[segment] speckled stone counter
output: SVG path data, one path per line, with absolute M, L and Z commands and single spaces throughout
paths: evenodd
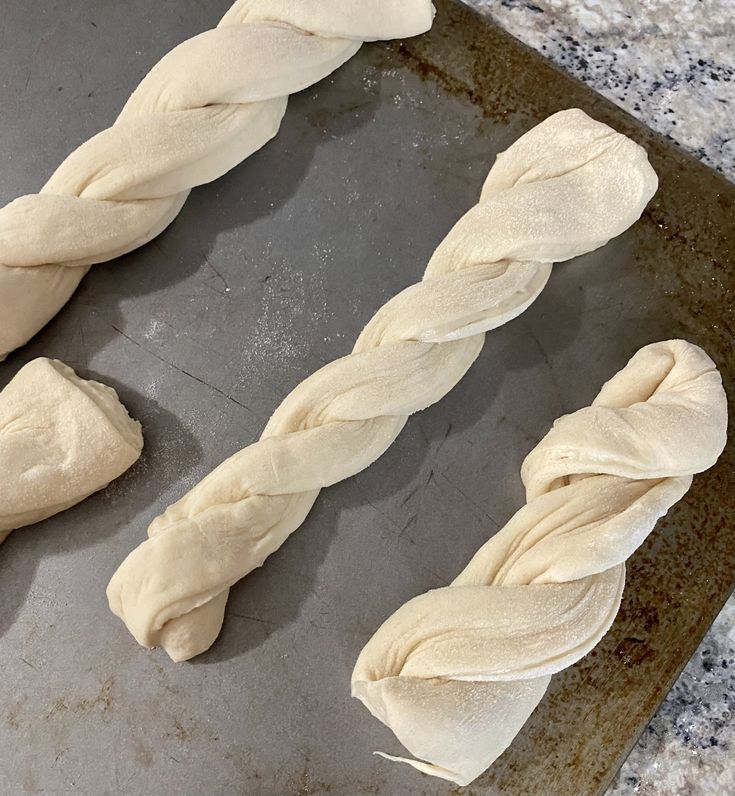
M 530 45 L 650 126 L 735 181 L 735 22 L 735 2 L 729 0 L 545 0 L 465 0 L 487 14 L 510 33 Z
M 464 0 L 469 4 L 490 15 L 499 25 L 703 161 L 735 181 L 735 0 L 558 0 Z M 626 761 L 607 796 L 717 796 L 735 793 L 735 599 L 733 595 Z

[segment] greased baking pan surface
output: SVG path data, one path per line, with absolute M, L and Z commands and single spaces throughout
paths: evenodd
M 448 794 L 459 790 L 373 756 L 372 750 L 401 751 L 398 742 L 349 695 L 349 676 L 358 652 L 385 617 L 414 595 L 450 581 L 478 548 L 524 503 L 519 464 L 559 415 L 583 407 L 642 344 L 679 335 L 706 348 L 732 389 L 733 186 L 463 7 L 442 0 L 432 33 L 401 43 L 370 45 L 324 82 L 293 97 L 277 138 L 222 179 L 194 191 L 172 227 L 146 247 L 91 271 L 67 306 L 32 342 L 0 364 L 0 387 L 36 355 L 59 357 L 85 375 L 110 383 L 145 430 L 143 459 L 109 488 L 50 520 L 12 534 L 0 549 L 0 693 L 0 790 L 5 793 L 156 794 Z M 322 493 L 307 521 L 265 565 L 232 589 L 222 635 L 209 652 L 184 665 L 138 647 L 107 607 L 104 588 L 121 559 L 143 539 L 148 522 L 227 456 L 257 437 L 271 412 L 291 388 L 321 365 L 348 352 L 364 323 L 391 296 L 420 277 L 432 252 L 459 216 L 475 203 L 494 156 L 547 114 L 575 105 L 645 145 L 661 180 L 660 190 L 637 226 L 596 253 L 556 266 L 546 290 L 524 315 L 488 335 L 483 354 L 462 382 L 440 403 L 413 417 L 393 447 L 367 471 Z M 732 445 L 716 467 L 701 477 L 630 561 L 623 607 L 610 633 L 588 657 L 559 675 L 520 735 L 490 771 L 461 793 L 554 796 L 601 793 L 733 587 L 735 553 Z M 2 172 L 0 203 L 38 189 L 70 150 L 111 122 L 143 74 L 176 43 L 216 24 L 229 2 L 63 3 L 39 0 L 31 11 L 19 4 L 5 11 L 0 36 Z

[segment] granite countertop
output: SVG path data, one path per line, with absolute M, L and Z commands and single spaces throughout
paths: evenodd
M 464 0 L 493 18 L 499 25 L 698 158 L 735 181 L 735 135 L 732 124 L 735 113 L 735 18 L 733 0 L 626 0 Z
M 735 111 L 735 23 L 732 0 L 647 0 L 644 4 L 637 0 L 464 0 L 495 20 L 499 25 L 704 162 L 735 181 L 735 135 L 732 128 Z M 614 780 L 607 796 L 638 794 L 646 796 L 710 796 L 735 792 L 735 626 L 735 600 L 731 597 Z

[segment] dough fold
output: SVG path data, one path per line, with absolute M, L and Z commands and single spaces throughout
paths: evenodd
M 57 360 L 38 358 L 25 365 L 0 393 L 0 542 L 14 529 L 40 521 L 74 505 L 105 486 L 124 472 L 139 458 L 143 445 L 140 423 L 130 418 L 113 389 L 99 382 L 79 378 L 70 367 Z
M 290 95 L 320 81 L 353 56 L 364 41 L 410 37 L 430 29 L 434 12 L 431 0 L 240 0 L 231 7 L 217 27 L 183 42 L 162 58 L 142 80 L 113 125 L 81 145 L 65 159 L 38 194 L 22 196 L 0 209 L 0 358 L 26 342 L 52 318 L 68 300 L 91 265 L 116 258 L 152 240 L 174 220 L 192 188 L 218 178 L 267 143 L 277 133 Z
M 460 220 L 431 257 L 422 282 L 406 289 L 383 306 L 363 330 L 351 354 L 326 365 L 294 389 L 274 412 L 259 441 L 230 457 L 149 525 L 149 539 L 129 554 L 110 581 L 107 592 L 111 610 L 123 620 L 140 645 L 163 647 L 174 660 L 185 660 L 206 650 L 218 634 L 229 587 L 263 562 L 303 522 L 321 488 L 357 473 L 382 454 L 398 435 L 409 415 L 438 401 L 461 379 L 481 350 L 485 334 L 523 312 L 541 292 L 550 274 L 551 264 L 597 248 L 635 223 L 658 184 L 644 151 L 632 141 L 574 109 L 549 117 L 499 156 L 484 185 L 479 203 Z
M 352 675 L 352 691 L 380 721 L 389 726 L 415 759 L 384 755 L 463 786 L 475 779 L 506 749 L 543 696 L 551 675 L 577 662 L 603 637 L 615 618 L 623 590 L 626 560 L 644 540 L 659 519 L 689 488 L 694 474 L 714 465 L 726 442 L 727 410 L 725 394 L 716 366 L 701 349 L 680 339 L 645 346 L 604 386 L 591 406 L 560 418 L 526 458 L 521 469 L 528 502 L 475 556 L 451 585 L 413 598 L 386 620 L 362 650 Z

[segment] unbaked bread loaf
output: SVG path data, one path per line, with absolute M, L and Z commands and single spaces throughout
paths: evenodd
M 350 355 L 326 365 L 297 387 L 273 414 L 259 441 L 230 457 L 150 525 L 148 538 L 121 565 L 108 586 L 109 604 L 142 646 L 162 646 L 175 661 L 189 658 L 207 649 L 219 633 L 229 586 L 265 561 L 303 521 L 321 489 L 360 471 L 381 455 L 401 431 L 409 415 L 438 401 L 461 379 L 481 350 L 485 333 L 522 313 L 542 291 L 554 263 L 598 248 L 636 222 L 658 184 L 643 148 L 576 109 L 549 117 L 499 156 L 484 184 L 479 203 L 461 218 L 432 256 L 422 281 L 406 289 L 382 307 L 364 329 Z
M 426 773 L 466 785 L 482 773 L 505 750 L 540 701 L 553 674 L 575 663 L 595 646 L 612 624 L 619 607 L 625 576 L 625 562 L 671 506 L 685 494 L 694 474 L 713 466 L 726 443 L 727 403 L 717 367 L 700 348 L 679 339 L 643 347 L 602 389 L 592 405 L 561 418 L 525 459 L 521 473 L 527 496 L 527 503 L 474 557 L 450 586 L 430 591 L 406 603 L 381 626 L 360 654 L 352 676 L 352 691 L 380 721 L 389 726 L 415 759 L 383 755 L 409 764 Z
M 131 96 L 113 126 L 96 135 L 69 155 L 38 193 L 19 197 L 0 210 L 0 359 L 29 340 L 66 303 L 91 265 L 110 260 L 149 242 L 174 220 L 192 187 L 215 180 L 265 144 L 278 130 L 290 95 L 324 78 L 355 54 L 364 41 L 410 37 L 430 29 L 434 10 L 429 0 L 238 0 L 215 28 L 183 42 L 155 65 Z
M 105 486 L 124 472 L 139 458 L 143 445 L 140 424 L 130 417 L 113 389 L 99 382 L 81 379 L 71 368 L 57 360 L 38 358 L 25 365 L 0 393 L 0 542 L 13 530 L 40 521 L 74 505 Z

